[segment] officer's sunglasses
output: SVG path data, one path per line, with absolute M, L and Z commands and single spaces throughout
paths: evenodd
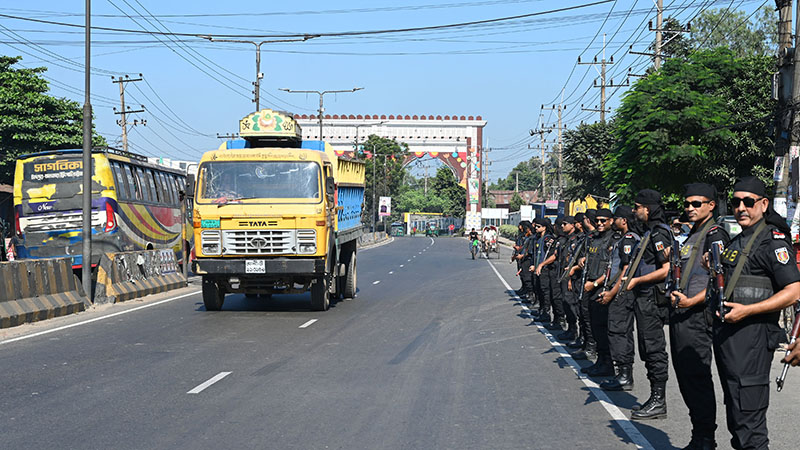
M 696 209 L 696 208 L 700 208 L 703 204 L 708 203 L 710 203 L 710 201 L 701 201 L 695 200 L 693 201 L 684 201 L 684 209 L 688 209 L 690 206 Z
M 598 218 L 595 220 L 599 223 L 605 223 L 611 221 L 611 219 L 607 218 Z
M 738 208 L 741 203 L 745 203 L 744 204 L 746 208 L 752 208 L 756 202 L 764 198 L 764 197 L 755 198 L 749 197 L 740 198 L 738 197 L 733 197 L 731 200 L 731 204 L 733 208 Z

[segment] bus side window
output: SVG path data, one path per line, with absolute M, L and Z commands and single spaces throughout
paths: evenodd
M 160 181 L 159 178 L 159 171 L 155 170 L 148 170 L 149 173 L 152 174 L 153 180 L 158 202 L 164 204 L 168 203 L 168 201 Z
M 168 174 L 164 174 L 164 184 L 169 193 L 171 200 L 172 205 L 178 205 L 179 201 L 177 192 L 174 188 L 174 184 L 173 180 L 172 175 L 167 173 Z
M 116 191 L 118 200 L 128 200 L 130 197 L 130 193 L 120 163 L 115 161 L 111 163 L 113 173 L 116 186 Z
M 142 190 L 142 197 L 144 201 L 149 202 L 154 202 L 153 193 L 150 185 L 148 182 L 146 174 L 145 169 L 141 167 L 135 167 L 136 176 L 140 186 Z
M 131 194 L 130 199 L 133 200 L 142 201 L 143 199 L 142 191 L 135 172 L 135 168 L 134 168 L 127 164 L 124 164 L 124 169 L 126 176 L 129 188 L 131 188 Z
M 171 186 L 168 182 L 170 175 L 162 172 L 158 173 L 160 184 L 161 182 L 162 189 L 165 195 L 166 202 L 170 205 L 174 205 L 178 202 Z
M 177 197 L 180 198 L 179 192 L 184 191 L 185 191 L 185 177 L 173 175 L 170 181 L 171 184 L 176 193 Z

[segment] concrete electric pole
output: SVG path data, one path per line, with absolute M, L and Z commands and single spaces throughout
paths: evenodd
M 608 84 L 606 81 L 606 69 L 608 65 L 614 65 L 613 54 L 607 62 L 605 55 L 606 43 L 606 36 L 604 33 L 603 40 L 602 58 L 599 62 L 596 56 L 592 62 L 582 62 L 580 56 L 578 59 L 578 65 L 585 65 L 600 66 L 598 73 L 600 77 L 600 81 L 599 86 L 596 79 L 594 82 L 594 87 L 600 88 L 600 104 L 599 109 L 584 108 L 584 105 L 581 105 L 581 110 L 589 112 L 600 112 L 600 121 L 605 123 L 605 114 L 611 110 L 606 107 L 606 102 L 607 98 L 606 93 L 606 88 L 615 87 L 624 87 L 629 86 L 629 82 L 627 81 L 623 84 L 614 85 L 613 78 Z
M 141 113 L 145 111 L 143 104 L 140 110 L 131 110 L 129 106 L 126 107 L 125 100 L 125 83 L 142 81 L 141 74 L 138 74 L 140 78 L 132 79 L 128 75 L 115 79 L 112 75 L 112 82 L 119 84 L 121 108 L 119 112 L 113 107 L 114 114 L 122 116 L 116 123 L 122 128 L 122 135 L 123 151 L 128 152 L 128 139 L 127 132 L 129 124 L 127 118 L 129 114 Z M 140 125 L 146 126 L 146 120 L 136 120 L 130 125 L 133 126 Z
M 323 98 L 325 94 L 348 93 L 356 92 L 357 91 L 365 89 L 361 87 L 356 87 L 348 90 L 332 90 L 328 91 L 306 90 L 293 90 L 286 88 L 282 88 L 278 89 L 289 93 L 294 93 L 315 94 L 319 95 L 319 106 L 318 115 L 319 125 L 319 140 L 323 142 L 323 121 L 324 107 Z

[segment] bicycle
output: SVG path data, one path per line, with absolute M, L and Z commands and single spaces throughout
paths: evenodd
M 476 239 L 472 241 L 471 246 L 471 251 L 472 259 L 474 260 L 476 259 L 476 255 L 479 251 L 479 247 L 480 243 L 479 240 Z

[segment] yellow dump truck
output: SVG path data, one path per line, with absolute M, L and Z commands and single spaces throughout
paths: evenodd
M 365 167 L 364 162 L 336 155 L 329 145 L 319 141 L 302 141 L 300 128 L 289 114 L 266 109 L 252 114 L 240 120 L 240 139 L 226 141 L 218 150 L 204 153 L 193 188 L 194 212 L 195 258 L 192 265 L 194 272 L 202 276 L 203 301 L 207 310 L 221 310 L 226 293 L 243 293 L 250 297 L 311 292 L 311 309 L 325 311 L 333 298 L 355 296 L 357 285 L 357 240 L 364 231 L 361 219 L 364 199 Z

